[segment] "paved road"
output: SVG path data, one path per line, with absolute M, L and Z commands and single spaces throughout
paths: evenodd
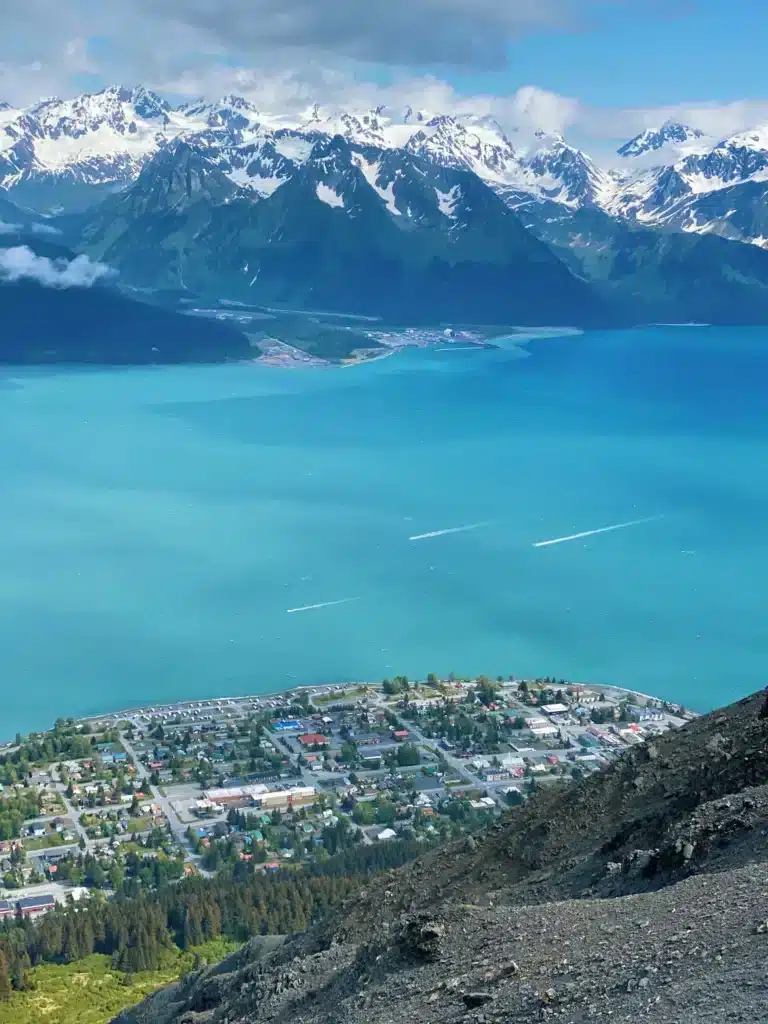
M 180 820 L 169 799 L 158 791 L 150 782 L 149 773 L 143 764 L 139 756 L 123 732 L 121 735 L 121 741 L 126 751 L 133 759 L 136 769 L 137 777 L 142 780 L 145 790 L 151 793 L 153 800 L 162 810 L 169 824 L 172 835 L 185 852 L 186 859 L 191 861 L 195 859 L 191 852 L 188 840 L 186 836 L 187 826 Z
M 477 786 L 479 782 L 468 770 L 463 760 L 440 748 L 438 739 L 425 737 L 421 730 L 411 721 L 407 721 L 407 729 L 416 737 L 420 745 L 429 746 L 438 749 L 443 758 L 446 762 L 464 782 Z
M 86 843 L 86 849 L 92 848 L 92 842 L 87 835 L 85 828 L 81 825 L 79 820 L 80 814 L 74 807 L 62 787 L 60 794 L 67 810 L 67 816 L 72 820 L 74 828 L 78 835 Z
M 5 890 L 0 887 L 0 898 L 9 899 L 12 903 L 27 897 L 34 897 L 46 895 L 51 895 L 55 898 L 57 902 L 66 902 L 67 896 L 74 891 L 70 886 L 55 882 L 46 882 L 36 886 L 25 886 L 19 889 Z

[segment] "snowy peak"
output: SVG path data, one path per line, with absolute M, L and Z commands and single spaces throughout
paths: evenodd
M 585 205 L 599 205 L 604 196 L 615 190 L 615 180 L 606 172 L 598 168 L 590 158 L 580 150 L 569 145 L 559 133 L 548 134 L 539 132 L 535 134 L 536 143 L 521 156 L 521 165 L 526 174 L 525 183 L 534 187 L 541 197 L 575 208 Z
M 510 183 L 519 179 L 520 167 L 513 145 L 496 122 L 489 118 L 462 118 L 445 115 L 438 115 L 431 118 L 413 134 L 403 148 L 408 152 L 443 166 L 469 170 L 486 180 L 501 184 Z
M 677 122 L 668 122 L 658 129 L 649 129 L 639 134 L 620 147 L 616 152 L 623 157 L 637 157 L 649 152 L 657 151 L 671 145 L 678 145 L 704 137 L 704 133 L 699 130 Z
M 29 116 L 39 121 L 42 126 L 50 129 L 58 126 L 63 131 L 73 135 L 81 135 L 101 124 L 107 124 L 115 130 L 122 133 L 129 131 L 131 123 L 141 122 L 158 122 L 161 126 L 168 123 L 170 106 L 156 94 L 141 87 L 130 89 L 120 86 L 111 86 L 98 93 L 83 95 L 70 100 L 61 100 L 55 97 L 46 99 L 28 110 Z
M 193 131 L 204 126 L 213 128 L 224 127 L 236 132 L 257 128 L 260 121 L 260 112 L 252 103 L 241 97 L 230 94 L 213 103 L 198 102 L 180 105 L 175 113 L 187 123 L 182 124 L 183 129 Z

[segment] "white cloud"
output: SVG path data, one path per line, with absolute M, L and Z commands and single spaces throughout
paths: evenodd
M 60 229 L 48 224 L 40 222 L 35 222 L 30 227 L 31 233 L 36 235 L 53 237 L 54 236 L 60 236 L 62 233 Z
M 54 226 L 43 223 L 33 223 L 27 226 L 20 224 L 0 221 L 0 235 L 19 234 L 19 233 L 28 232 L 35 235 L 52 237 L 61 235 L 61 231 Z
M 526 83 L 508 95 L 459 95 L 444 79 L 447 67 L 484 71 L 507 67 L 509 43 L 531 32 L 561 31 L 599 24 L 600 11 L 613 4 L 653 17 L 659 10 L 647 0 L 389 0 L 384 4 L 355 0 L 125 0 L 120 4 L 97 0 L 26 0 L 5 5 L 0 43 L 0 98 L 24 105 L 50 94 L 72 95 L 97 82 L 140 83 L 172 94 L 215 98 L 231 91 L 245 95 L 265 111 L 296 112 L 314 104 L 360 108 L 382 105 L 458 113 L 470 111 L 495 117 L 505 129 L 560 131 L 600 156 L 610 156 L 623 141 L 668 119 L 679 119 L 719 138 L 768 119 L 768 101 L 746 100 L 723 104 L 705 102 L 666 107 L 621 109 L 588 105 Z M 388 67 L 389 84 L 380 84 L 382 66 Z
M 22 280 L 31 280 L 48 287 L 57 288 L 90 287 L 98 281 L 114 275 L 112 268 L 100 263 L 92 261 L 85 255 L 79 255 L 70 260 L 37 256 L 28 246 L 18 246 L 0 250 L 0 279 L 13 283 Z
M 353 0 L 128 0 L 122 3 L 105 3 L 101 0 L 27 0 L 22 4 L 7 4 L 3 14 L 3 40 L 0 60 L 9 59 L 16 66 L 40 60 L 44 67 L 52 54 L 67 61 L 70 71 L 92 71 L 95 58 L 80 41 L 97 36 L 109 65 L 119 71 L 132 70 L 131 78 L 144 78 L 149 70 L 182 69 L 185 55 L 234 56 L 239 62 L 270 66 L 297 67 L 313 54 L 328 64 L 346 60 L 383 63 L 403 67 L 464 67 L 485 71 L 507 67 L 507 44 L 530 31 L 573 29 L 598 15 L 606 0 L 389 0 L 385 4 Z M 647 0 L 607 0 L 613 4 L 643 8 Z

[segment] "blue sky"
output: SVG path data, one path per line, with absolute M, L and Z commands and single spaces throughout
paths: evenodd
M 646 13 L 620 6 L 601 15 L 597 23 L 580 31 L 539 32 L 508 45 L 509 70 L 490 74 L 446 72 L 462 93 L 509 92 L 528 83 L 596 105 L 623 107 L 645 107 L 706 101 L 725 102 L 768 95 L 765 69 L 768 40 L 768 0 L 691 0 L 672 14 Z
M 246 95 L 264 109 L 287 109 L 312 103 L 351 106 L 411 104 L 428 110 L 474 109 L 495 116 L 505 125 L 556 130 L 606 146 L 674 117 L 721 136 L 768 120 L 768 92 L 763 71 L 768 27 L 768 0 L 385 0 L 145 0 L 25 0 L 4 11 L 0 48 L 0 99 L 26 104 L 46 94 L 68 95 L 114 82 L 145 84 L 174 96 L 219 96 L 231 91 Z

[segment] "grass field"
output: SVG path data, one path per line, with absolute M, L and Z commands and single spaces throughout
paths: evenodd
M 138 1002 L 155 989 L 176 980 L 194 965 L 194 952 L 171 951 L 161 970 L 133 975 L 128 984 L 125 975 L 112 969 L 110 958 L 96 954 L 76 963 L 65 965 L 46 965 L 34 968 L 29 974 L 35 989 L 14 994 L 8 1002 L 0 1003 L 0 1024 L 106 1024 L 122 1009 Z M 239 945 L 226 939 L 216 939 L 198 948 L 195 952 L 210 962 L 219 961 Z

